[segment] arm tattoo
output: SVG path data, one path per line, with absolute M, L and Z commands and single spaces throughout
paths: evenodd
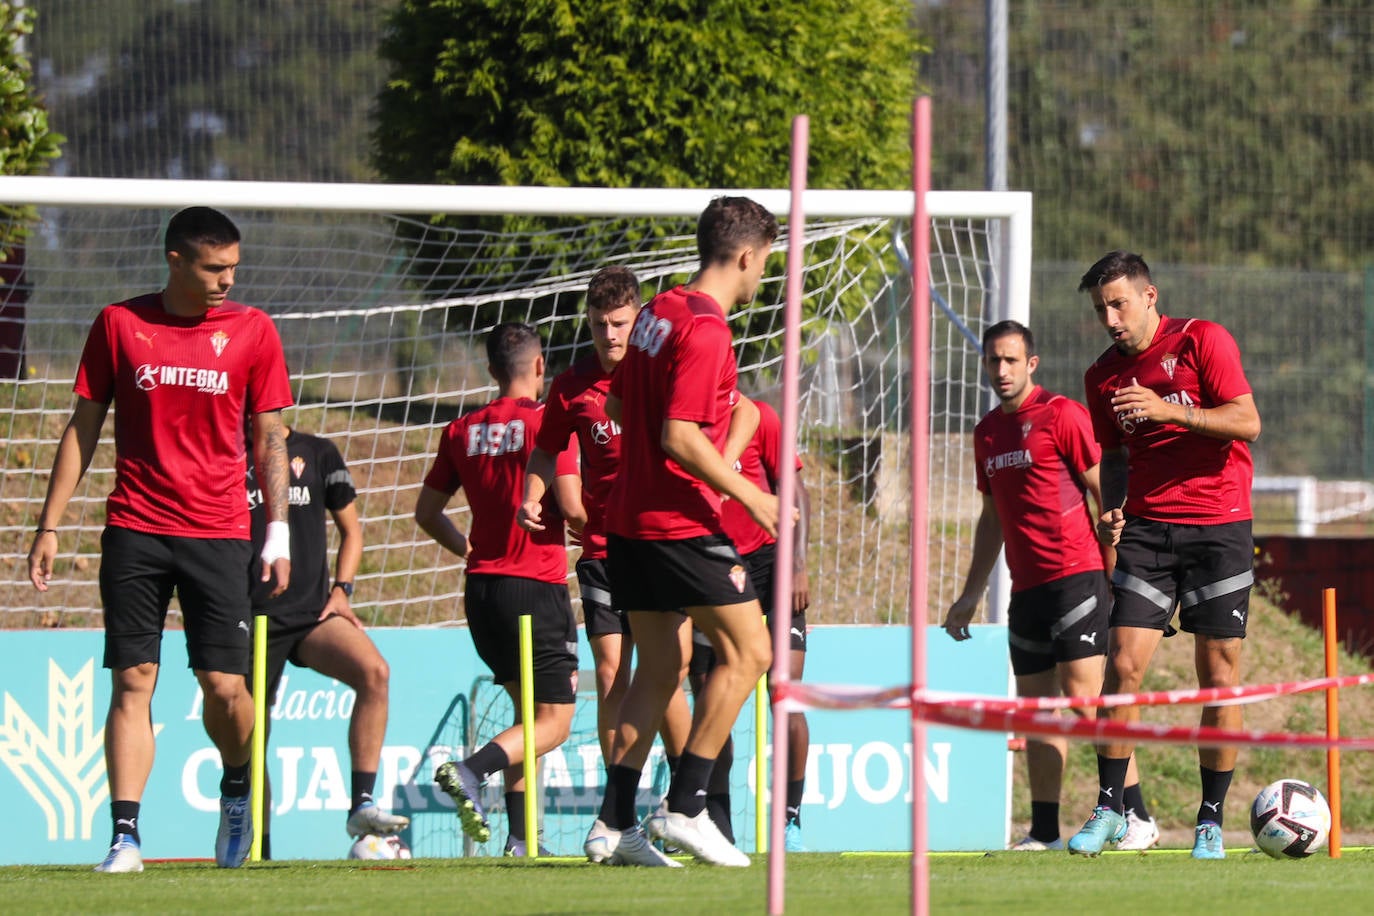
M 287 521 L 289 500 L 288 461 L 284 430 L 279 413 L 258 414 L 260 452 L 257 456 L 270 521 Z

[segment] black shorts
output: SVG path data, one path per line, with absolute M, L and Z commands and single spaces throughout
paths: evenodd
M 578 560 L 575 567 L 581 598 L 585 630 L 588 638 L 610 635 L 628 636 L 630 632 L 627 616 L 613 601 L 606 561 L 602 559 Z
M 512 576 L 469 573 L 466 578 L 465 613 L 478 655 L 491 670 L 496 684 L 520 684 L 519 617 L 525 614 L 532 615 L 534 698 L 536 702 L 555 704 L 574 703 L 576 696 L 577 656 L 576 625 L 567 586 Z
M 275 702 L 278 686 L 288 660 L 297 667 L 308 667 L 298 657 L 298 648 L 302 641 L 323 622 L 317 619 L 303 620 L 298 618 L 283 620 L 269 619 L 267 633 L 267 655 L 266 678 L 269 705 Z
M 1204 526 L 1175 524 L 1128 516 L 1117 550 L 1117 564 L 1111 580 L 1115 599 L 1110 625 L 1168 630 L 1176 605 L 1182 631 L 1220 638 L 1245 638 L 1249 595 L 1254 579 L 1254 549 L 1251 521 Z
M 744 557 L 745 562 L 750 578 L 759 597 L 766 620 L 770 620 L 771 633 L 771 614 L 774 604 L 774 576 L 776 552 L 776 543 L 769 543 L 762 546 Z M 790 627 L 790 648 L 794 651 L 806 652 L 808 626 L 805 610 L 791 614 Z
M 1096 656 L 1105 656 L 1107 651 L 1109 614 L 1111 608 L 1110 593 L 1104 572 L 1100 570 L 1068 576 L 1014 593 L 1010 600 L 1008 614 L 1008 637 L 1010 657 L 1014 674 L 1020 676 L 1035 674 L 1055 667 L 1058 663 Z
M 756 601 L 757 596 L 743 561 L 729 538 L 723 535 L 711 535 L 681 540 L 638 540 L 609 535 L 607 565 L 615 601 L 622 609 L 629 611 L 662 611 L 681 612 L 688 607 L 722 607 Z
M 250 598 L 244 572 L 252 558 L 252 546 L 248 540 L 204 539 L 149 534 L 107 525 L 102 534 L 99 581 L 104 614 L 105 640 L 104 667 L 118 670 L 149 662 L 160 663 L 161 637 L 170 600 L 175 590 L 183 615 L 189 667 L 194 670 L 248 675 L 251 670 L 252 632 Z

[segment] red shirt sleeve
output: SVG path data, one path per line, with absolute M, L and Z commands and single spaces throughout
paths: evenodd
M 112 402 L 115 392 L 115 376 L 114 355 L 111 349 L 111 336 L 109 326 L 112 309 L 107 306 L 93 323 L 83 350 L 74 386 L 75 393 L 91 401 L 107 404 Z
M 1068 466 L 1073 470 L 1080 473 L 1100 463 L 1102 451 L 1095 439 L 1087 410 L 1081 405 L 1067 398 L 1063 398 L 1060 408 L 1056 413 L 1055 434 L 1056 447 Z
M 456 420 L 446 428 L 433 464 L 422 482 L 432 489 L 451 495 L 457 492 L 462 483 L 459 469 L 451 456 L 458 453 L 453 450 L 462 445 L 465 437 L 462 420 Z
M 536 447 L 556 456 L 566 448 L 575 429 L 573 417 L 569 410 L 565 381 L 566 373 L 555 378 L 546 401 L 542 419 L 535 441 Z

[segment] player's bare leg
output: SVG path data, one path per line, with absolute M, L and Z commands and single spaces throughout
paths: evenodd
M 786 802 L 787 820 L 785 831 L 786 852 L 806 851 L 801 835 L 801 805 L 809 753 L 809 724 L 804 712 L 789 713 L 787 725 L 788 753 L 788 782 Z M 791 681 L 797 682 L 803 680 L 806 652 L 792 648 L 789 653 L 789 669 Z
M 369 637 L 349 620 L 335 615 L 322 622 L 303 638 L 297 650 L 301 663 L 326 676 L 339 680 L 355 691 L 356 701 L 350 720 L 348 736 L 352 775 L 352 794 L 347 829 L 351 836 L 394 834 L 408 826 L 409 818 L 382 810 L 374 802 L 375 783 L 389 715 L 389 666 Z
M 1196 835 L 1192 857 L 1208 859 L 1225 858 L 1221 834 L 1225 803 L 1239 751 L 1233 747 L 1199 747 L 1199 757 L 1202 798 L 1196 817 Z M 1239 637 L 1214 637 L 1197 634 L 1195 638 L 1195 664 L 1200 688 L 1237 686 L 1240 682 L 1240 661 L 1243 642 Z M 1204 706 L 1201 715 L 1201 725 L 1233 730 L 1242 728 L 1243 716 L 1241 706 Z
M 379 764 L 389 715 L 389 666 L 369 637 L 362 631 L 342 617 L 331 617 L 312 630 L 300 643 L 298 653 L 303 664 L 328 677 L 337 679 L 355 691 L 356 699 L 349 726 L 348 740 L 353 769 L 375 772 Z
M 155 752 L 155 739 L 151 718 L 151 702 L 160 667 L 154 663 L 145 663 L 133 667 L 112 670 L 112 695 L 106 721 L 105 738 L 106 763 L 111 800 L 140 801 L 152 768 Z
M 631 626 L 639 653 L 639 660 L 622 703 L 610 763 L 642 771 L 655 735 L 660 730 L 667 707 L 675 691 L 680 691 L 681 674 L 690 655 L 690 628 L 684 615 L 675 613 L 631 611 Z
M 597 729 L 603 759 L 610 762 L 614 744 L 614 736 L 622 702 L 630 682 L 632 670 L 630 659 L 633 649 L 633 642 L 617 632 L 590 637 L 589 642 L 594 663 L 597 695 Z
M 254 722 L 254 705 L 243 675 L 209 671 L 195 671 L 204 694 L 203 721 L 206 732 L 219 751 L 225 766 L 240 766 L 248 763 L 251 751 L 250 743 Z
M 1092 816 L 1085 825 L 1068 843 L 1070 853 L 1096 856 L 1106 843 L 1121 841 L 1127 828 L 1122 797 L 1134 748 L 1134 742 L 1116 741 L 1098 745 L 1099 796 Z M 1136 627 L 1112 627 L 1109 636 L 1108 661 L 1102 690 L 1103 694 L 1132 693 L 1139 691 L 1146 671 L 1163 635 L 1161 630 Z M 1139 709 L 1135 705 L 1102 709 L 1102 716 L 1113 721 L 1134 723 L 1139 721 Z
M 757 600 L 745 603 L 720 607 L 696 607 L 687 609 L 694 623 L 710 640 L 716 659 L 716 666 L 709 674 L 695 708 L 691 733 L 686 746 L 686 752 L 713 759 L 725 742 L 743 705 L 771 664 L 771 641 Z
M 1032 825 L 1027 835 L 1011 848 L 1018 850 L 1062 849 L 1059 828 L 1059 805 L 1068 744 L 1062 736 L 1027 736 L 1025 754 L 1032 807 Z M 1058 696 L 1066 674 L 1064 669 L 1078 662 L 1065 662 L 1054 668 L 1015 677 L 1017 695 L 1021 697 Z M 1102 669 L 1100 657 L 1077 661 L 1091 663 L 1091 672 L 1073 672 L 1067 677 L 1077 688 L 1084 673 L 1097 683 L 1095 693 L 1101 689 Z
M 253 824 L 248 805 L 250 785 L 248 769 L 251 736 L 254 725 L 254 706 L 244 675 L 197 670 L 195 674 L 204 693 L 203 722 L 206 732 L 219 750 L 224 770 L 220 785 L 220 826 L 216 837 L 215 856 L 219 867 L 237 868 L 246 860 L 253 838 Z

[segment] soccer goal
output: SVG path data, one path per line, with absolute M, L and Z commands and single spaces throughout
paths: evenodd
M 482 349 L 485 331 L 502 320 L 532 321 L 544 333 L 551 375 L 590 347 L 580 305 L 587 280 L 598 268 L 616 263 L 636 270 L 646 296 L 685 280 L 696 267 L 694 218 L 717 193 L 748 194 L 773 210 L 786 227 L 787 191 L 585 189 L 0 178 L 0 201 L 37 208 L 24 253 L 24 285 L 0 318 L 24 329 L 23 367 L 1 385 L 3 468 L 4 609 L 18 626 L 79 625 L 99 612 L 96 576 L 105 497 L 112 485 L 112 424 L 62 524 L 54 588 L 42 596 L 27 583 L 25 557 L 58 439 L 72 404 L 71 386 L 87 328 L 102 305 L 160 287 L 166 277 L 160 237 L 170 212 L 190 204 L 214 205 L 232 215 L 244 233 L 243 259 L 233 297 L 272 314 L 284 343 L 298 406 L 287 414 L 290 424 L 332 438 L 348 460 L 358 488 L 366 545 L 353 606 L 368 624 L 435 625 L 461 621 L 461 564 L 417 530 L 411 518 L 415 499 L 446 422 L 495 396 Z M 914 202 L 911 191 L 807 191 L 798 446 L 813 507 L 810 550 L 811 620 L 820 623 L 907 623 L 910 285 L 906 248 Z M 932 389 L 928 605 L 914 614 L 936 623 L 961 586 L 979 506 L 967 433 L 991 403 L 980 373 L 977 342 L 984 326 L 1006 317 L 1027 318 L 1030 281 L 1030 194 L 932 191 L 932 351 Z M 777 256 L 754 303 L 732 313 L 743 390 L 776 405 L 780 389 L 784 258 Z

